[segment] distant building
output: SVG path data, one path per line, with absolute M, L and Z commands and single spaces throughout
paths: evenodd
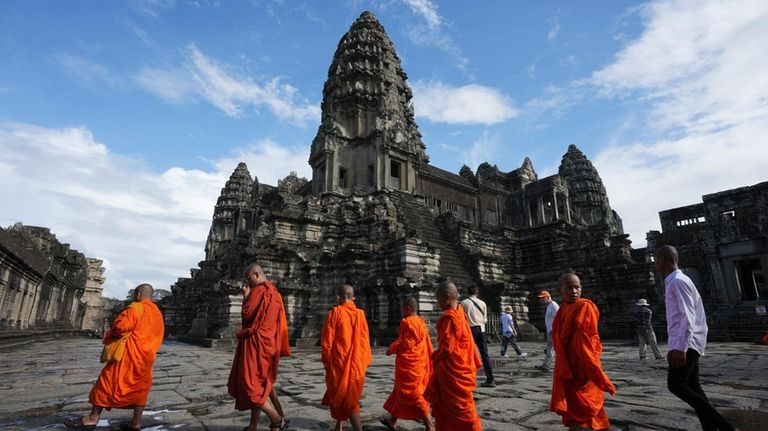
M 713 337 L 728 339 L 754 339 L 768 328 L 768 321 L 765 312 L 768 301 L 768 181 L 750 186 L 733 189 L 703 196 L 702 203 L 667 210 L 659 213 L 662 231 L 650 231 L 647 236 L 649 257 L 657 247 L 667 244 L 675 246 L 679 251 L 680 267 L 696 284 L 704 300 Z
M 0 228 L 0 330 L 28 329 L 52 327 L 97 330 L 104 316 L 104 305 L 101 286 L 104 282 L 102 261 L 86 257 L 66 244 L 60 243 L 48 228 L 17 224 L 6 229 Z

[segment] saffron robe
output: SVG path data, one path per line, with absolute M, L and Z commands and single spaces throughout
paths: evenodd
M 348 300 L 342 305 L 335 306 L 326 317 L 321 336 L 322 362 L 325 369 L 325 379 L 327 389 L 322 400 L 322 404 L 330 407 L 332 417 L 338 421 L 346 420 L 351 416 L 360 412 L 359 400 L 362 394 L 366 370 L 372 361 L 368 327 L 364 311 L 356 307 L 354 301 Z
M 432 354 L 433 373 L 426 390 L 424 396 L 430 403 L 435 421 L 436 431 L 482 431 L 481 421 L 476 411 L 473 392 L 476 387 L 477 372 L 482 366 L 481 358 L 473 339 L 468 320 L 461 306 L 454 309 L 448 308 L 437 321 L 438 349 Z
M 131 303 L 115 320 L 105 343 L 122 337 L 128 334 L 123 357 L 118 361 L 108 362 L 101 372 L 97 381 L 89 394 L 89 402 L 94 406 L 108 408 L 128 408 L 145 405 L 152 385 L 152 367 L 164 336 L 164 319 L 157 306 L 149 298 L 145 300 Z
M 429 405 L 423 395 L 432 373 L 432 366 L 430 357 L 433 352 L 433 348 L 427 327 L 423 319 L 416 315 L 412 315 L 401 320 L 398 339 L 390 345 L 388 352 L 396 355 L 394 388 L 383 407 L 395 418 L 414 420 L 419 420 L 429 416 Z
M 228 382 L 228 392 L 235 400 L 235 409 L 240 410 L 248 410 L 264 405 L 276 380 L 280 356 L 289 356 L 287 321 L 282 298 L 276 287 L 269 281 L 255 287 L 244 301 L 242 308 L 242 328 L 236 335 L 238 342 Z
M 581 298 L 572 303 L 565 303 L 561 305 L 553 324 L 552 336 L 556 357 L 550 406 L 550 410 L 562 416 L 564 426 L 577 425 L 584 428 L 598 430 L 611 428 L 608 417 L 603 406 L 605 391 L 615 395 L 615 388 L 603 370 L 600 360 L 602 347 L 598 331 L 599 310 L 590 300 Z

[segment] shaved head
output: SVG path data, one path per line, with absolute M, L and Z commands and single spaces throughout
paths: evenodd
M 572 273 L 566 273 L 562 275 L 561 275 L 558 280 L 558 286 L 568 285 L 571 281 L 575 281 L 579 283 L 580 285 L 580 280 L 579 278 L 576 274 Z
M 446 280 L 439 284 L 435 292 L 436 297 L 446 297 L 450 299 L 458 299 L 458 291 L 454 283 L 450 281 Z
M 252 274 L 257 274 L 260 278 L 265 276 L 264 275 L 264 271 L 262 267 L 258 264 L 257 263 L 253 263 L 249 265 L 245 269 L 244 273 L 244 277 L 248 277 Z
M 338 288 L 337 293 L 338 298 L 347 300 L 351 300 L 355 298 L 354 289 L 352 285 L 348 283 L 344 283 Z
M 402 299 L 401 304 L 404 307 L 408 307 L 415 311 L 417 311 L 418 306 L 418 302 L 414 296 L 407 296 Z
M 678 253 L 674 246 L 668 245 L 664 245 L 664 246 L 657 248 L 654 254 L 655 258 L 660 259 L 658 258 L 664 259 L 673 264 L 676 265 L 678 264 Z
M 138 294 L 141 294 L 142 298 L 152 299 L 153 293 L 153 288 L 150 284 L 144 283 L 137 286 L 134 290 L 134 298 L 137 299 Z

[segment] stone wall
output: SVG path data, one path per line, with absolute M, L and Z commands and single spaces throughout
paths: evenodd
M 72 250 L 69 245 L 60 243 L 48 228 L 17 224 L 6 229 L 0 228 L 0 329 L 11 330 L 21 330 L 44 327 L 95 330 L 102 316 L 101 285 L 104 281 L 102 260 L 87 258 L 76 250 Z

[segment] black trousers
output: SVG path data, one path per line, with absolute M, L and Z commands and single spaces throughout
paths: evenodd
M 734 430 L 733 426 L 723 418 L 709 402 L 700 384 L 699 377 L 699 353 L 691 348 L 686 353 L 686 362 L 684 366 L 679 368 L 668 367 L 668 388 L 672 393 L 692 407 L 695 411 L 702 425 L 702 430 L 707 431 L 723 430 L 728 431 Z
M 482 331 L 480 326 L 473 326 L 471 329 L 474 341 L 479 351 L 482 360 L 483 366 L 487 381 L 494 381 L 494 378 L 490 358 L 488 353 L 486 333 Z

